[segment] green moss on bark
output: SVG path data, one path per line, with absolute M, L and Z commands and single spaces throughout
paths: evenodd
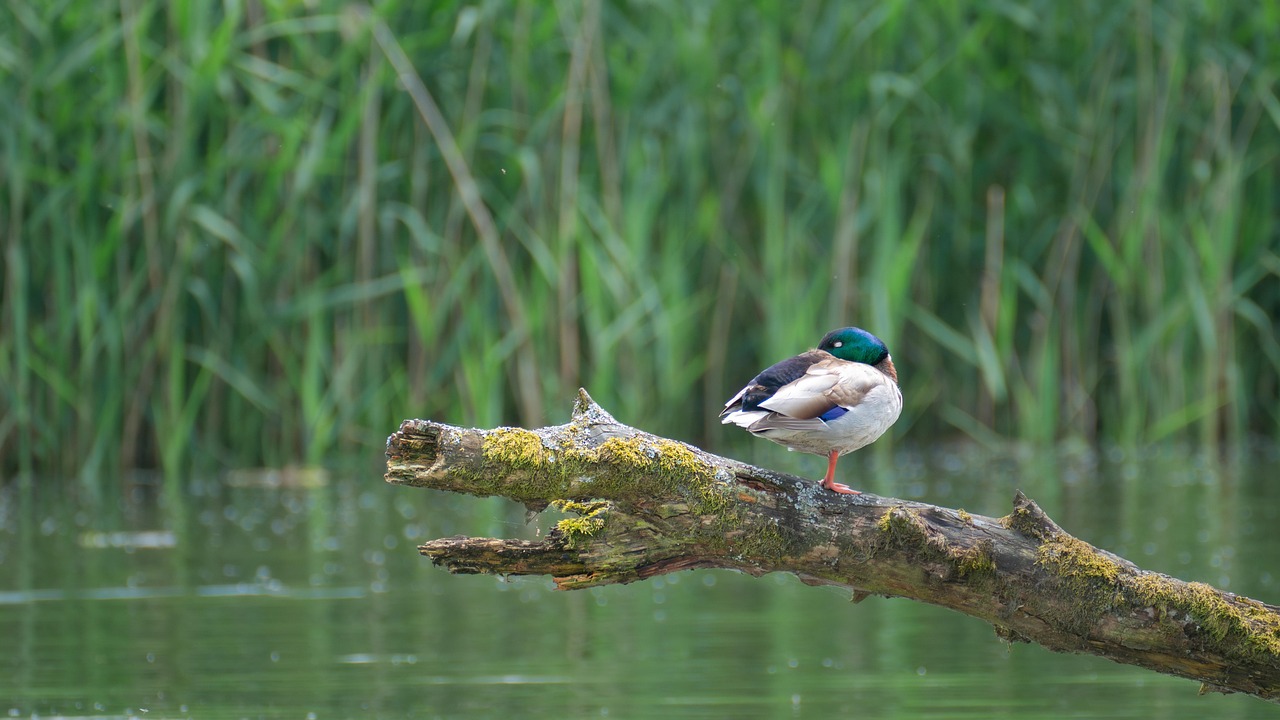
M 551 437 L 516 428 L 502 428 L 486 433 L 482 448 L 483 467 L 470 484 L 490 487 L 490 493 L 520 500 L 544 500 L 573 504 L 580 517 L 563 519 L 557 526 L 567 539 L 579 541 L 598 535 L 606 520 L 597 510 L 583 513 L 580 501 L 603 498 L 628 508 L 639 508 L 659 517 L 694 514 L 703 517 L 698 542 L 721 551 L 732 546 L 780 557 L 790 544 L 778 528 L 743 528 L 743 516 L 734 510 L 734 499 L 742 490 L 716 478 L 714 468 L 683 443 L 645 435 L 609 437 L 593 448 L 579 435 L 587 429 L 572 425 Z
M 485 477 L 476 477 L 477 484 L 501 484 L 502 494 L 519 499 L 563 499 L 567 497 L 604 497 L 615 499 L 645 495 L 657 500 L 687 499 L 695 512 L 712 513 L 728 508 L 733 497 L 730 488 L 715 478 L 714 469 L 685 445 L 671 440 L 641 436 L 608 438 L 596 448 L 584 448 L 567 432 L 556 445 L 549 446 L 538 433 L 516 428 L 500 428 L 486 434 L 482 448 Z
M 941 562 L 951 567 L 955 577 L 973 581 L 992 576 L 996 569 L 991 541 L 983 541 L 971 546 L 948 543 L 941 532 L 932 530 L 924 518 L 915 510 L 898 505 L 886 510 L 877 523 L 885 545 L 913 554 L 919 560 L 931 562 Z
M 953 551 L 952 556 L 956 563 L 956 568 L 962 576 L 971 580 L 993 576 L 996 570 L 993 544 L 988 540 L 982 540 L 973 546 Z
M 1103 555 L 1091 545 L 1068 535 L 1061 535 L 1042 542 L 1037 551 L 1037 563 L 1052 570 L 1055 574 L 1078 581 L 1092 587 L 1113 586 L 1119 578 L 1122 569 L 1115 562 Z
M 1229 645 L 1229 649 L 1243 657 L 1253 659 L 1265 657 L 1280 658 L 1280 620 L 1272 610 L 1252 599 L 1227 595 L 1206 584 L 1196 582 L 1186 583 L 1154 573 L 1143 573 L 1124 580 L 1125 589 L 1141 604 L 1152 607 L 1165 615 L 1188 615 L 1215 641 Z
M 1187 583 L 1155 573 L 1140 572 L 1123 567 L 1084 541 L 1064 534 L 1047 538 L 1037 549 L 1037 563 L 1050 572 L 1064 579 L 1076 594 L 1076 603 L 1068 620 L 1080 631 L 1096 622 L 1103 616 L 1117 611 L 1152 608 L 1164 619 L 1180 623 L 1189 618 L 1210 640 L 1223 646 L 1223 650 L 1251 660 L 1263 657 L 1280 658 L 1280 618 L 1262 603 L 1246 598 L 1229 595 L 1203 583 Z
M 555 526 L 563 536 L 568 546 L 573 547 L 581 541 L 590 539 L 603 529 L 606 525 L 607 511 L 611 505 L 607 502 L 579 502 L 564 500 L 552 501 L 552 506 L 565 512 L 573 513 L 577 516 L 561 519 Z
M 1031 511 L 1024 507 L 1015 507 L 1011 513 L 999 519 L 1000 524 L 1004 527 L 1019 533 L 1026 537 L 1038 540 L 1046 540 L 1046 535 L 1042 526 Z

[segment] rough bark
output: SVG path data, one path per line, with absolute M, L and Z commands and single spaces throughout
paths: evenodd
M 629 582 L 690 568 L 731 568 L 756 576 L 778 571 L 794 573 L 806 584 L 847 586 L 857 601 L 871 595 L 911 598 L 987 620 L 1006 641 L 1034 642 L 1054 651 L 1091 654 L 1202 682 L 1201 692 L 1239 692 L 1280 703 L 1280 607 L 1146 570 L 1067 534 L 1019 491 L 1009 515 L 996 519 L 936 506 L 870 495 L 844 496 L 822 491 L 814 481 L 757 468 L 620 424 L 581 390 L 569 424 L 539 429 L 467 429 L 421 420 L 406 420 L 387 443 L 388 481 L 482 496 L 504 496 L 539 511 L 551 503 L 571 514 L 539 541 L 454 537 L 427 542 L 419 551 L 454 573 L 550 575 L 562 590 Z

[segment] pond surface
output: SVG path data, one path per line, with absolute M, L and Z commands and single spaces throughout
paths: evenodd
M 982 621 L 906 600 L 871 598 L 855 606 L 844 591 L 804 586 L 787 574 L 758 579 L 727 571 L 685 572 L 627 586 L 558 593 L 547 580 L 451 576 L 416 554 L 419 542 L 456 533 L 532 538 L 549 518 L 526 525 L 520 505 L 384 485 L 376 461 L 364 471 L 284 477 L 243 474 L 187 483 L 187 490 L 166 496 L 159 481 L 102 499 L 54 483 L 4 489 L 0 504 L 0 717 L 82 717 L 745 718 L 1274 718 L 1275 706 L 1245 696 L 1197 695 L 1197 684 L 1085 656 L 1058 655 L 1030 645 L 1005 646 Z M 1275 603 L 1280 601 L 1280 491 L 1274 454 L 1226 464 L 1177 452 L 998 457 L 971 450 L 853 456 L 840 465 L 846 481 L 861 489 L 999 516 L 1007 512 L 1014 488 L 1022 488 L 1072 533 L 1147 567 Z M 743 452 L 746 460 L 816 477 L 824 462 L 759 443 Z

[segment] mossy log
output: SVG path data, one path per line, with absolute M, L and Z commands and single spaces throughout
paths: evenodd
M 622 425 L 580 391 L 570 423 L 541 429 L 467 429 L 421 420 L 406 420 L 387 443 L 388 481 L 482 496 L 503 496 L 540 511 L 551 503 L 570 514 L 539 541 L 454 537 L 427 542 L 419 551 L 453 572 L 552 576 L 562 590 L 629 582 L 692 568 L 730 568 L 756 576 L 772 572 L 791 572 L 807 584 L 846 586 L 857 601 L 872 595 L 908 598 L 948 608 L 985 620 L 1006 641 L 1034 642 L 1054 651 L 1091 654 L 1202 682 L 1201 692 L 1241 692 L 1280 703 L 1280 608 L 1210 587 L 1148 571 L 1067 534 L 1019 491 L 1010 514 L 997 519 L 946 508 L 866 494 L 850 496 L 825 492 L 813 481 L 758 468 Z

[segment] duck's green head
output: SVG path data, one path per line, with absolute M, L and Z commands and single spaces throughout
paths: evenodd
M 830 331 L 819 343 L 818 348 L 846 361 L 876 365 L 889 357 L 889 352 L 883 341 L 865 330 L 855 327 L 846 327 Z

